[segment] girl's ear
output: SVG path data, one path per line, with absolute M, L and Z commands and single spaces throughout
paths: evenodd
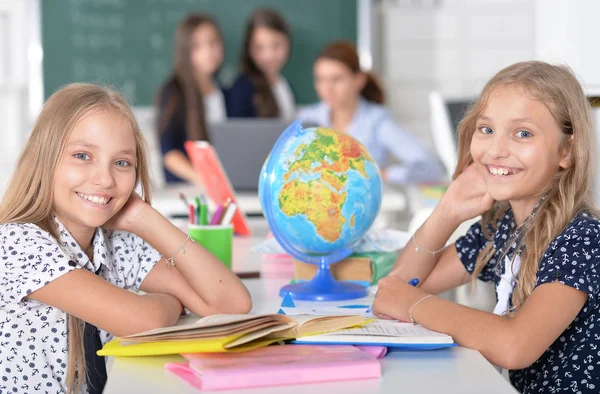
M 560 150 L 560 154 L 561 158 L 559 162 L 559 166 L 563 169 L 566 169 L 573 165 L 571 158 L 572 158 L 572 151 L 574 135 L 570 135 L 568 138 L 567 142 Z

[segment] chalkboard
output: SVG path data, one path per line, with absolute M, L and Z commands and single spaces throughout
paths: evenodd
M 42 31 L 44 92 L 47 97 L 64 84 L 77 81 L 93 82 L 113 86 L 120 90 L 137 106 L 152 105 L 158 87 L 168 76 L 172 67 L 172 52 L 175 28 L 182 17 L 189 12 L 205 12 L 211 14 L 219 23 L 225 39 L 225 62 L 219 77 L 225 88 L 232 83 L 239 70 L 239 53 L 247 18 L 254 9 L 261 6 L 273 7 L 285 17 L 292 29 L 293 40 L 291 57 L 283 72 L 295 91 L 299 105 L 316 101 L 312 77 L 312 65 L 320 49 L 331 40 L 342 39 L 356 41 L 357 27 L 356 0 L 109 0 L 43 0 L 42 5 Z

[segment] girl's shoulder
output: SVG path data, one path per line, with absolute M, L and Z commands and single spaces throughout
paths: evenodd
M 582 253 L 595 252 L 596 255 L 600 250 L 600 219 L 594 214 L 587 212 L 581 212 L 571 220 L 571 221 L 565 228 L 550 244 L 545 254 L 547 256 L 553 255 L 558 251 L 564 252 L 569 250 L 578 251 Z
M 58 241 L 47 231 L 35 224 L 31 223 L 7 223 L 3 224 L 0 224 L 0 243 L 5 244 L 12 242 L 18 244 L 24 243 L 22 245 L 36 241 L 46 241 L 52 243 L 58 244 Z

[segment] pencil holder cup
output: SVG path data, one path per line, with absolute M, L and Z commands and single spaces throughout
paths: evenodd
M 191 238 L 197 243 L 201 245 L 221 261 L 226 266 L 231 270 L 232 262 L 233 230 L 233 225 L 190 225 L 188 227 L 188 232 Z

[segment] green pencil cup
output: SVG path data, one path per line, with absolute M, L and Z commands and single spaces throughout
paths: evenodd
M 221 261 L 226 266 L 231 270 L 232 264 L 233 228 L 232 225 L 190 225 L 188 227 L 188 232 L 191 238 L 197 243 L 201 245 Z

